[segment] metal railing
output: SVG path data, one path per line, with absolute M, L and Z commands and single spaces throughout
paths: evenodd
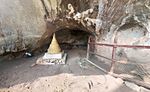
M 110 72 L 114 72 L 115 64 L 115 63 L 117 60 L 116 61 L 115 56 L 116 48 L 122 47 L 123 48 L 133 48 L 146 49 L 150 49 L 150 46 L 136 45 L 122 45 L 114 44 L 110 44 L 106 43 L 108 44 L 104 43 L 100 43 L 90 42 L 93 40 L 92 37 L 89 37 L 88 42 L 87 53 L 87 57 L 85 58 L 89 59 L 89 55 L 92 54 L 96 55 L 102 58 L 104 58 L 111 61 L 111 63 Z M 112 56 L 111 54 L 112 58 L 109 58 L 102 55 L 100 55 L 96 53 L 93 52 L 95 51 L 90 51 L 90 49 L 91 45 L 95 45 L 93 46 L 97 45 L 101 46 L 112 47 Z

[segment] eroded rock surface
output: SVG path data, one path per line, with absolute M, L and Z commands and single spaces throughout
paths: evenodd
M 96 42 L 113 44 L 126 45 L 137 45 L 148 46 L 150 45 L 149 41 L 150 41 L 149 31 L 150 32 L 149 26 L 150 16 L 150 1 L 148 0 L 123 0 L 125 1 L 119 0 L 111 0 L 113 1 L 105 0 L 100 0 L 99 5 L 99 12 L 97 17 L 100 21 L 96 23 L 96 31 L 99 36 L 96 38 Z M 131 65 L 122 66 L 120 67 L 116 65 L 116 69 L 122 69 L 122 71 L 126 71 L 126 73 L 130 73 L 131 71 L 132 70 L 136 70 L 133 72 L 141 76 L 145 76 L 145 74 L 147 75 L 150 68 L 144 66 L 147 64 L 149 64 L 149 57 L 150 53 L 148 52 L 150 51 L 149 49 L 127 48 L 117 48 L 116 51 L 115 59 L 124 61 L 131 63 L 135 63 L 136 64 L 130 67 L 129 66 Z M 99 53 L 101 55 L 105 56 L 109 58 L 112 58 L 112 49 L 111 47 L 103 46 L 101 47 L 97 46 L 94 48 L 96 48 L 95 52 Z M 105 61 L 107 60 L 101 58 L 100 60 Z M 140 64 L 145 64 L 143 65 L 138 65 Z M 145 72 L 146 70 L 146 74 Z
M 70 4 L 74 7 L 75 13 L 80 12 L 86 11 L 87 9 L 92 8 L 96 5 L 98 4 L 98 0 L 81 0 L 83 1 L 78 0 L 72 1 L 74 0 L 35 0 L 37 1 L 31 0 L 25 0 L 27 1 L 21 0 L 13 0 L 15 1 L 7 0 L 1 0 L 0 9 L 0 55 L 5 53 L 16 52 L 29 49 L 32 50 L 36 48 L 39 48 L 46 43 L 47 39 L 49 39 L 52 33 L 65 28 L 69 28 L 73 29 L 75 28 L 79 28 L 82 30 L 86 30 L 86 27 L 85 27 L 81 24 L 76 23 L 76 21 L 66 19 L 66 15 L 67 15 L 69 11 L 67 6 Z M 91 15 L 96 17 L 96 13 L 95 15 Z M 92 27 L 91 30 L 95 30 Z M 44 3 L 41 2 L 43 1 Z
M 30 47 L 31 49 L 33 45 L 34 46 L 36 41 L 40 38 L 42 34 L 45 30 L 45 26 L 43 18 L 44 14 L 43 7 L 40 1 L 41 0 L 12 0 L 0 0 L 1 4 L 0 2 L 0 54 L 2 54 L 12 52 L 16 52 L 28 49 Z

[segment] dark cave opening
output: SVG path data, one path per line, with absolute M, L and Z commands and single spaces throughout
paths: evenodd
M 64 30 L 60 30 L 56 32 L 55 31 L 56 37 L 56 38 L 62 50 L 70 50 L 75 48 L 86 49 L 88 41 L 89 34 L 90 36 L 91 34 L 85 31 L 77 29 L 70 29 L 72 30 L 68 29 L 62 29 Z

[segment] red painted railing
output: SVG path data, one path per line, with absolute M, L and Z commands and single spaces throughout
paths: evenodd
M 115 56 L 116 48 L 120 47 L 125 48 L 133 48 L 146 49 L 150 49 L 150 46 L 136 45 L 123 45 L 113 44 L 103 43 L 99 43 L 91 42 L 92 38 L 93 37 L 89 37 L 88 43 L 87 54 L 87 59 L 89 59 L 89 54 L 94 54 L 100 57 L 104 58 L 108 60 L 109 60 L 113 61 L 111 63 L 110 72 L 113 72 L 114 70 L 115 65 L 115 61 L 118 61 L 114 58 Z M 107 57 L 94 53 L 94 51 L 90 51 L 90 46 L 92 45 L 96 45 L 103 46 L 112 47 L 113 48 L 112 53 L 112 58 L 111 59 Z

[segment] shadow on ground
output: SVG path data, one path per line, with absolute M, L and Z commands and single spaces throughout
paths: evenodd
M 74 76 L 91 75 L 98 75 L 103 74 L 102 72 L 96 69 L 90 67 L 93 67 L 88 65 L 84 67 L 84 65 L 82 66 L 81 62 L 80 62 L 83 57 L 85 57 L 86 53 L 84 50 L 70 50 L 72 51 L 68 51 L 67 64 L 65 65 L 39 65 L 31 67 L 31 65 L 35 63 L 38 58 L 43 56 L 43 54 L 41 55 L 30 58 L 23 58 L 10 61 L 2 61 L 0 64 L 0 87 L 7 87 L 22 83 L 26 82 L 33 81 L 36 79 L 41 78 L 39 77 L 52 76 L 57 75 L 63 73 L 73 74 Z

